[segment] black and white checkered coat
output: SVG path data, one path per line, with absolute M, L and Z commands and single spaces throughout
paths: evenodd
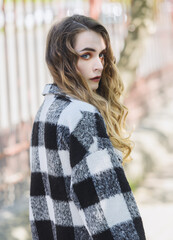
M 31 172 L 30 213 L 30 219 L 32 234 L 34 240 L 105 240 L 144 240 L 145 236 L 142 221 L 132 193 L 123 171 L 120 152 L 114 149 L 107 135 L 103 119 L 99 112 L 94 106 L 61 93 L 58 87 L 54 84 L 47 84 L 44 90 L 45 99 L 36 116 L 33 127 L 30 152 Z

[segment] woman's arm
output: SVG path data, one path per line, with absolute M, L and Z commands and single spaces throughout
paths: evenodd
M 142 222 L 136 203 L 124 173 L 120 160 L 115 152 L 113 147 L 107 135 L 103 119 L 99 113 L 82 112 L 83 116 L 73 131 L 70 136 L 70 160 L 72 168 L 71 187 L 71 197 L 77 207 L 87 229 L 90 235 L 97 240 L 107 240 L 111 239 L 130 240 L 145 239 L 145 236 Z

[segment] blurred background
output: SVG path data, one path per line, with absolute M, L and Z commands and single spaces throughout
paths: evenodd
M 132 155 L 133 161 L 125 166 L 126 174 L 132 188 L 142 216 L 146 235 L 148 240 L 173 240 L 173 234 L 173 140 L 173 26 L 173 0 L 38 0 L 0 0 L 0 240 L 31 240 L 28 215 L 29 179 L 30 174 L 29 165 L 29 144 L 33 119 L 39 106 L 43 100 L 42 93 L 45 84 L 52 81 L 44 61 L 46 35 L 53 21 L 76 13 L 90 16 L 100 21 L 107 29 L 111 37 L 113 51 L 125 86 L 125 104 L 129 107 L 128 123 L 129 129 L 133 131 L 133 139 L 136 144 Z

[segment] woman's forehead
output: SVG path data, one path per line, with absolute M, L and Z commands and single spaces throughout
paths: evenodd
M 76 35 L 75 46 L 74 45 L 75 50 L 80 51 L 86 48 L 91 48 L 99 51 L 105 49 L 106 47 L 105 41 L 104 40 L 102 36 L 98 33 L 91 30 L 92 31 L 86 31 L 79 33 Z

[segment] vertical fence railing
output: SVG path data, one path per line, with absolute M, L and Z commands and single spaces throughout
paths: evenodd
M 39 51 L 44 51 L 39 47 L 39 43 L 42 47 L 45 39 L 47 25 L 50 25 L 50 15 L 49 17 L 49 21 L 43 21 L 44 19 L 42 16 L 42 24 L 38 24 L 38 9 L 44 17 L 46 6 L 46 1 L 44 0 L 37 4 L 37 2 L 24 0 L 18 1 L 15 0 L 7 2 L 4 0 L 0 12 L 0 41 L 2 50 L 0 56 L 0 93 L 1 97 L 0 110 L 1 119 L 0 124 L 0 206 L 12 203 L 16 197 L 16 185 L 26 180 L 26 177 L 29 172 L 28 159 L 28 152 L 31 124 L 36 109 L 40 103 L 40 78 L 39 74 L 40 68 L 40 59 L 44 55 Z M 51 1 L 47 3 L 49 13 L 53 11 L 50 7 Z M 46 71 L 44 73 L 44 84 L 47 80 Z M 40 43 L 38 42 L 38 35 L 42 30 L 42 35 L 39 39 Z
M 31 106 L 31 98 L 30 94 L 31 90 L 30 79 L 29 62 L 28 47 L 29 45 L 27 35 L 27 30 L 26 25 L 25 23 L 23 27 L 23 31 L 24 39 L 23 37 L 24 47 L 24 53 L 23 51 L 24 56 L 23 59 L 25 63 L 26 82 L 26 98 L 28 99 L 27 104 L 28 113 L 29 117 L 29 120 L 31 120 L 32 113 Z M 22 0 L 23 18 L 24 19 L 27 13 L 26 8 L 26 0 Z
M 16 0 L 13 1 L 14 17 L 14 41 L 15 53 L 16 69 L 16 77 L 17 89 L 21 90 L 19 89 L 21 89 L 20 85 L 21 86 L 20 82 L 21 82 L 20 70 L 19 67 L 20 69 L 19 56 L 19 46 L 18 35 L 17 20 L 16 22 L 17 18 L 17 11 Z M 18 108 L 18 112 L 19 122 L 21 122 L 22 118 L 21 114 L 22 112 L 21 102 L 22 102 L 21 96 L 19 92 L 18 93 L 17 104 Z
M 4 42 L 4 53 L 5 59 L 4 57 L 5 67 L 5 74 L 4 74 L 6 77 L 6 91 L 7 109 L 6 113 L 7 115 L 7 119 L 9 127 L 11 127 L 11 105 L 9 99 L 10 99 L 9 92 L 10 94 L 9 73 L 8 56 L 8 47 L 7 40 L 6 23 L 6 17 L 5 4 L 5 0 L 3 1 L 2 10 L 2 15 L 4 19 L 4 35 L 3 33 L 4 40 L 3 38 Z

